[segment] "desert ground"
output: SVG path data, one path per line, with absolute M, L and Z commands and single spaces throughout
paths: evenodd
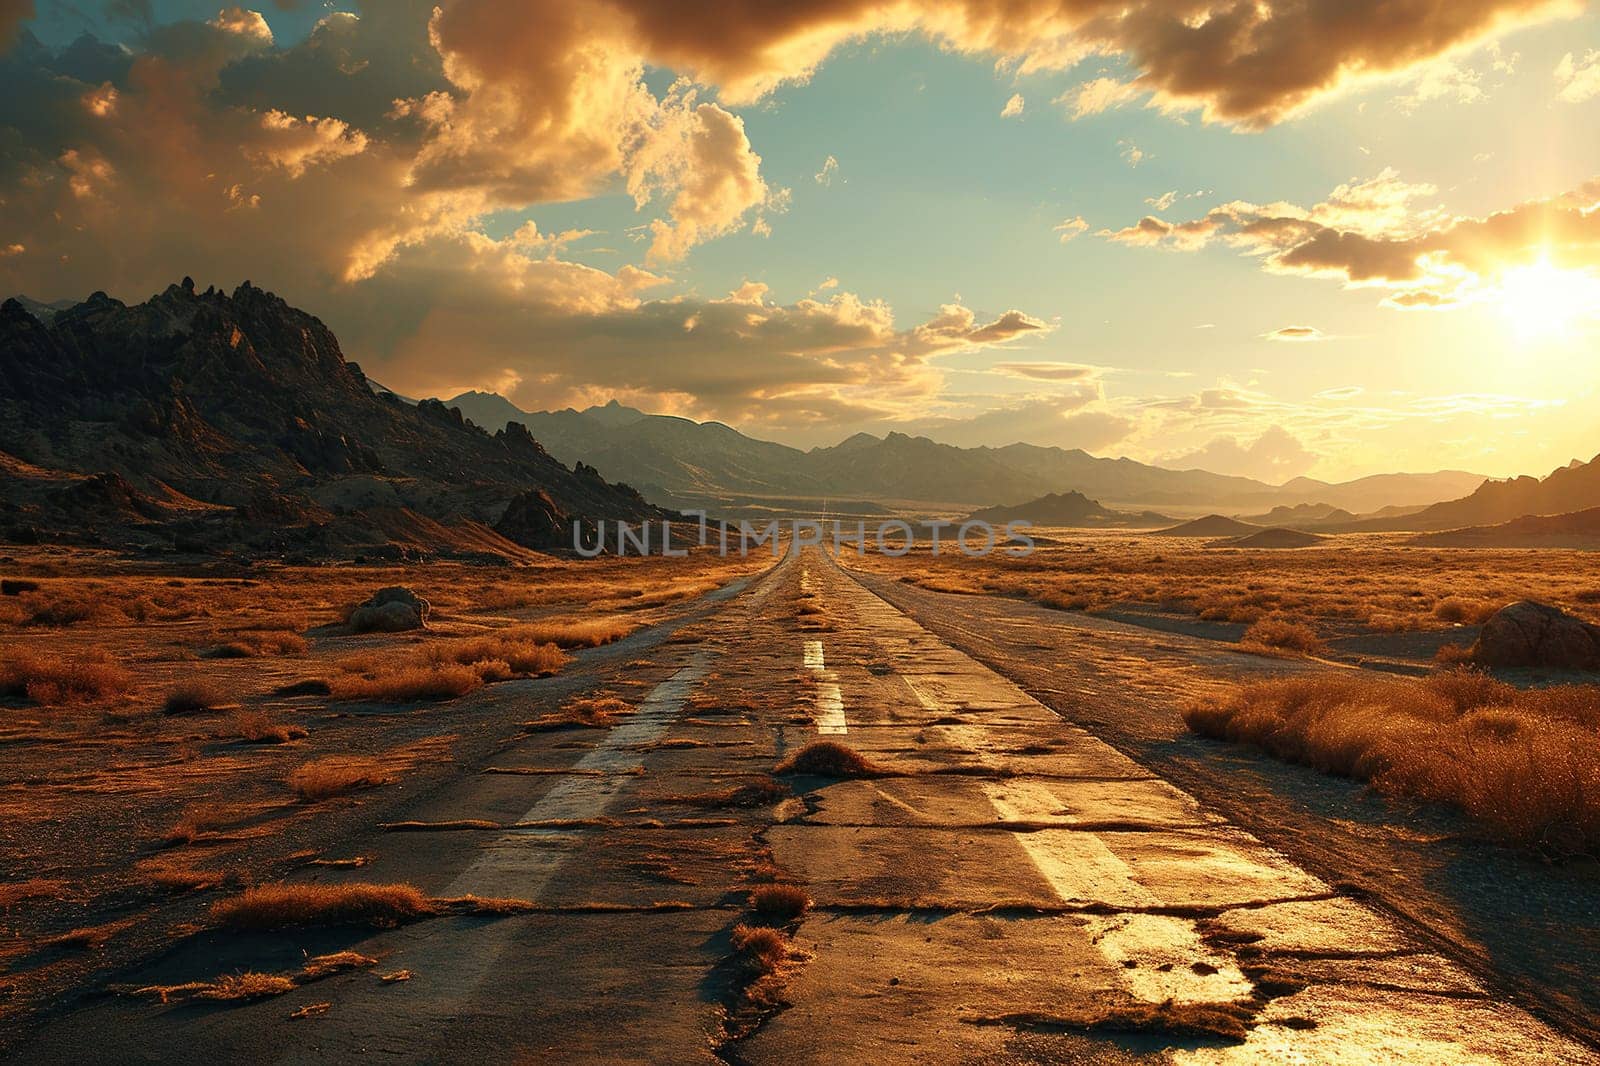
M 1459 664 L 1487 614 L 1513 600 L 1536 598 L 1594 620 L 1600 589 L 1592 554 L 1418 548 L 1372 536 L 1309 549 L 1244 551 L 1136 535 L 1059 530 L 1028 558 L 830 553 L 544 562 L 500 568 L 449 563 L 293 567 L 140 559 L 76 549 L 10 548 L 0 606 L 0 1055 L 24 1062 L 127 1062 L 320 1061 L 933 1062 L 1600 1062 L 1599 697 L 1581 676 L 1511 670 L 1492 677 Z M 355 633 L 351 606 L 399 584 L 430 601 L 426 630 Z

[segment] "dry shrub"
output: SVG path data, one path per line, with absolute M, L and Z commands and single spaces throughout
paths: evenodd
M 144 876 L 152 885 L 174 893 L 198 891 L 219 887 L 231 879 L 233 875 L 218 871 L 173 867 L 156 867 L 145 871 Z
M 778 929 L 766 926 L 754 926 L 739 924 L 734 927 L 731 934 L 733 946 L 752 969 L 761 974 L 773 974 L 790 957 L 790 942 L 788 936 Z
M 1488 619 L 1501 605 L 1485 600 L 1476 600 L 1458 596 L 1448 596 L 1438 601 L 1434 606 L 1433 615 L 1443 622 L 1466 624 L 1480 624 Z
M 472 692 L 483 684 L 530 676 L 548 676 L 559 671 L 569 658 L 556 644 L 503 633 L 455 641 L 439 641 L 395 655 L 367 654 L 350 657 L 339 663 L 345 674 L 328 683 L 333 698 L 390 702 L 452 699 Z
M 131 683 L 130 675 L 107 655 L 98 651 L 71 658 L 47 658 L 36 655 L 21 655 L 0 663 L 0 696 L 21 697 L 41 705 L 61 706 L 101 701 L 126 693 Z
M 107 602 L 94 594 L 70 590 L 57 592 L 42 592 L 29 595 L 25 600 L 29 613 L 25 624 L 38 626 L 65 627 L 87 622 L 97 624 L 121 624 L 128 621 L 128 616 L 114 604 Z
M 226 827 L 238 825 L 259 815 L 263 808 L 257 803 L 202 802 L 190 805 L 176 824 L 166 834 L 163 841 L 169 845 L 193 843 L 205 833 Z
M 435 663 L 467 665 L 494 663 L 510 669 L 515 676 L 547 676 L 558 672 L 568 659 L 555 641 L 523 635 L 517 631 L 450 642 L 440 642 L 427 647 L 423 654 Z
M 369 700 L 383 702 L 402 702 L 451 699 L 465 695 L 482 686 L 483 679 L 479 671 L 467 666 L 447 665 L 400 666 L 392 671 L 370 675 L 352 674 L 338 677 L 329 682 L 332 698 L 344 700 Z
M 818 740 L 808 744 L 779 763 L 774 772 L 782 774 L 800 774 L 836 778 L 869 778 L 881 776 L 886 771 L 844 744 L 830 740 Z
M 560 710 L 522 724 L 525 731 L 538 732 L 583 728 L 609 728 L 616 724 L 619 718 L 633 713 L 634 708 L 623 700 L 613 697 L 580 697 L 567 701 Z
M 207 658 L 244 658 L 274 655 L 293 655 L 305 653 L 309 648 L 309 643 L 297 633 L 287 630 L 265 630 L 237 632 L 202 654 Z
M 219 926 L 238 931 L 267 931 L 299 927 L 346 925 L 362 925 L 387 928 L 434 914 L 436 906 L 414 886 L 405 884 L 356 883 L 340 884 L 268 884 L 247 889 L 239 895 L 214 904 L 210 916 Z
M 191 681 L 178 686 L 167 697 L 163 706 L 164 713 L 171 715 L 194 714 L 214 709 L 225 704 L 228 699 L 213 685 L 203 681 Z
M 391 779 L 376 760 L 350 756 L 330 756 L 306 763 L 290 773 L 287 778 L 287 783 L 302 802 L 314 802 L 382 785 Z
M 376 959 L 350 950 L 310 958 L 298 973 L 291 975 L 266 974 L 252 971 L 221 976 L 209 982 L 191 982 L 174 985 L 153 985 L 134 989 L 131 995 L 158 997 L 162 1003 L 169 1003 L 173 998 L 229 1001 L 272 997 L 288 993 L 301 985 L 343 972 L 376 965 Z
M 1311 655 L 1318 653 L 1324 646 L 1322 640 L 1309 625 L 1279 616 L 1268 616 L 1260 619 L 1249 627 L 1240 639 L 1241 645 Z
M 1506 842 L 1553 856 L 1600 853 L 1600 685 L 1562 686 L 1524 692 L 1472 670 L 1448 670 L 1420 680 L 1366 675 L 1278 679 L 1247 684 L 1223 701 L 1190 706 L 1183 714 L 1190 729 L 1203 735 L 1253 744 L 1277 756 L 1327 771 L 1370 781 L 1381 792 L 1455 805 Z
M 1468 646 L 1453 642 L 1442 645 L 1436 652 L 1434 656 L 1434 662 L 1443 666 L 1456 666 L 1467 665 L 1472 662 L 1472 649 Z
M 547 620 L 517 626 L 507 632 L 507 637 L 540 644 L 552 644 L 565 649 L 594 647 L 613 642 L 629 635 L 637 626 L 631 621 L 613 618 L 581 620 Z
M 752 910 L 762 918 L 773 921 L 788 922 L 800 918 L 807 910 L 812 902 L 809 894 L 799 886 L 787 884 L 767 884 L 756 887 L 751 893 L 750 902 Z
M 262 711 L 239 711 L 233 715 L 231 722 L 232 728 L 243 740 L 253 743 L 267 743 L 280 744 L 308 736 L 308 731 L 303 727 L 275 722 Z

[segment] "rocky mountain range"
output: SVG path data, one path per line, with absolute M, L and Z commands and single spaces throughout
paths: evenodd
M 1393 506 L 1419 507 L 1471 493 L 1484 477 L 1460 471 L 1383 475 L 1337 484 L 1299 477 L 1282 486 L 1200 470 L 1170 470 L 1125 458 L 1097 458 L 1083 451 L 1018 443 L 1002 447 L 964 448 L 895 432 L 879 437 L 861 432 L 833 446 L 803 450 L 753 438 L 722 424 L 646 413 L 614 403 L 582 410 L 523 412 L 495 393 L 469 392 L 443 402 L 476 423 L 491 429 L 517 418 L 560 459 L 592 463 L 609 477 L 624 479 L 660 504 L 715 507 L 735 500 L 786 497 L 869 500 L 889 504 L 912 501 L 961 513 L 976 507 L 1007 506 L 1073 490 L 1109 506 L 1138 510 L 1263 509 L 1313 503 L 1361 514 Z
M 1473 492 L 1461 498 L 1438 503 L 1401 518 L 1379 519 L 1347 524 L 1344 528 L 1362 530 L 1406 529 L 1432 531 L 1496 525 L 1524 517 L 1564 515 L 1600 507 L 1600 455 L 1588 462 L 1575 460 L 1542 478 L 1529 476 L 1486 481 Z
M 523 426 L 511 422 L 488 434 L 436 401 L 414 405 L 373 389 L 359 366 L 345 360 L 336 338 L 319 320 L 247 282 L 232 292 L 200 291 L 187 279 L 131 307 L 100 292 L 71 307 L 9 300 L 0 306 L 0 523 L 19 537 L 317 554 L 371 547 L 500 554 L 570 545 L 572 521 L 637 520 L 666 514 L 626 486 L 607 483 L 591 465 L 567 466 L 550 455 Z

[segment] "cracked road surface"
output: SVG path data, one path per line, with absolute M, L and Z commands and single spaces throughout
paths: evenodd
M 526 733 L 414 803 L 407 832 L 375 832 L 339 845 L 370 860 L 359 870 L 306 870 L 305 880 L 409 881 L 435 897 L 507 897 L 532 902 L 538 911 L 491 918 L 450 914 L 391 929 L 194 934 L 134 975 L 126 987 L 295 969 L 307 956 L 351 948 L 380 963 L 247 1004 L 162 1003 L 110 993 L 56 1014 L 15 1052 L 17 1062 L 316 1062 L 361 1059 L 400 1062 L 1040 1062 L 1323 1063 L 1596 1062 L 1594 1051 L 1519 1008 L 1386 915 L 1342 894 L 1220 813 L 1051 710 L 1012 681 L 942 640 L 815 550 L 774 570 L 601 685 L 636 708 L 609 728 Z M 750 889 L 775 876 L 810 893 L 812 910 L 789 924 L 794 954 L 759 996 L 731 941 L 735 926 L 751 920 Z M 782 759 L 820 738 L 846 745 L 882 771 L 869 779 L 782 775 L 793 795 L 771 802 L 757 790 Z M 528 700 L 530 718 L 548 708 L 533 684 L 504 698 Z M 290 1012 L 314 1003 L 322 1013 L 291 1021 Z

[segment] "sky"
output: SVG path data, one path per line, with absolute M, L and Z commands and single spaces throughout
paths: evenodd
M 657 0 L 447 0 L 271 4 L 259 10 L 177 0 L 0 1 L 0 292 L 54 301 L 102 290 L 133 303 L 188 275 L 227 290 L 248 279 L 321 317 L 371 377 L 408 396 L 496 390 L 529 411 L 617 400 L 810 448 L 863 431 L 921 433 L 959 445 L 1043 444 L 1280 481 L 1303 474 L 1334 480 L 1405 469 L 1536 475 L 1600 450 L 1600 17 L 1567 0 L 910 0 L 723 0 L 688 6 Z

